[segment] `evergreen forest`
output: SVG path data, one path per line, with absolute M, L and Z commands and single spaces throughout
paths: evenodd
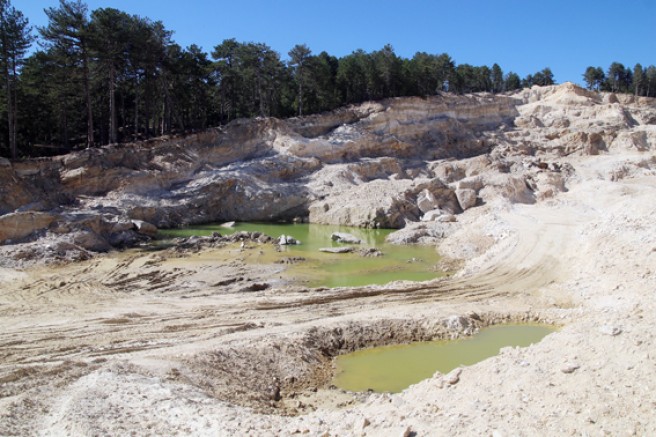
M 343 105 L 401 96 L 428 96 L 446 92 L 462 94 L 476 92 L 503 93 L 537 85 L 554 85 L 554 75 L 549 67 L 521 79 L 515 72 L 505 72 L 498 64 L 483 66 L 456 63 L 450 55 L 418 52 L 410 59 L 398 56 L 390 44 L 371 52 L 358 50 L 339 58 L 325 52 L 315 53 L 305 44 L 298 44 L 282 55 L 261 42 L 219 41 L 209 54 L 194 44 L 184 49 L 173 40 L 172 33 L 163 23 L 110 8 L 90 10 L 82 0 L 60 0 L 58 7 L 45 9 L 49 24 L 34 29 L 26 17 L 7 0 L 0 0 L 0 64 L 2 68 L 0 91 L 0 156 L 15 158 L 59 154 L 75 149 L 143 140 L 164 135 L 184 134 L 227 123 L 238 118 L 261 117 L 289 117 L 329 111 Z M 582 76 L 589 89 L 656 97 L 656 66 L 630 68 L 615 62 L 604 71 L 601 67 L 588 67 Z

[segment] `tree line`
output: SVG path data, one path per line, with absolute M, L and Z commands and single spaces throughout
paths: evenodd
M 323 112 L 347 104 L 400 96 L 429 96 L 445 91 L 457 93 L 484 92 L 499 93 L 537 85 L 554 84 L 553 72 L 548 68 L 522 78 L 512 72 L 505 73 L 497 63 L 490 67 L 456 63 L 448 54 L 417 53 L 410 59 L 398 56 L 390 45 L 369 53 L 359 49 L 338 59 L 325 51 L 315 55 L 307 45 L 299 44 L 289 50 L 286 60 L 264 43 L 224 40 L 208 54 L 195 45 L 183 48 L 172 39 L 172 33 L 162 23 L 111 8 L 102 8 L 90 11 L 82 0 L 60 0 L 58 7 L 45 9 L 48 25 L 33 29 L 24 15 L 7 0 L 0 0 L 0 51 L 3 80 L 0 89 L 0 155 L 15 157 L 61 153 L 77 148 L 140 140 L 162 135 L 191 132 L 226 123 L 237 118 L 265 116 L 285 117 Z M 36 41 L 38 49 L 30 51 Z
M 625 93 L 630 93 L 636 96 L 656 97 L 656 66 L 652 65 L 645 68 L 639 63 L 635 64 L 634 68 L 626 67 L 621 63 L 617 62 L 612 62 L 605 72 L 601 67 L 595 67 L 591 66 L 587 67 L 583 76 L 588 89 L 592 90 Z

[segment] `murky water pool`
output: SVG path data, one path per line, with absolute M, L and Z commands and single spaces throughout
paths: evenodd
M 290 264 L 286 274 L 296 282 L 313 287 L 328 287 L 357 286 L 373 284 L 383 284 L 398 280 L 423 281 L 433 279 L 445 274 L 435 267 L 440 258 L 433 246 L 407 245 L 393 245 L 385 243 L 385 237 L 394 230 L 367 229 L 313 224 L 281 224 L 237 223 L 234 228 L 224 228 L 219 225 L 201 225 L 163 231 L 163 235 L 180 237 L 210 235 L 215 231 L 224 235 L 239 231 L 259 231 L 276 238 L 284 234 L 301 241 L 301 245 L 283 246 L 283 252 L 275 252 L 271 246 L 258 248 L 266 252 L 254 262 L 279 262 L 295 257 L 297 262 Z M 356 249 L 374 247 L 383 252 L 383 257 L 363 257 L 357 251 L 353 253 L 337 254 L 320 252 L 319 248 L 352 246 Z M 332 232 L 347 232 L 362 240 L 360 245 L 341 244 L 331 241 Z M 305 260 L 298 261 L 298 257 Z
M 357 351 L 336 358 L 336 372 L 333 382 L 337 387 L 354 392 L 372 390 L 378 392 L 400 392 L 411 385 L 431 377 L 437 370 L 444 374 L 460 366 L 471 365 L 490 357 L 497 355 L 501 347 L 514 346 L 524 347 L 537 342 L 556 329 L 552 327 L 539 325 L 504 325 L 485 328 L 472 337 L 451 341 L 418 342 L 410 344 L 379 347 Z

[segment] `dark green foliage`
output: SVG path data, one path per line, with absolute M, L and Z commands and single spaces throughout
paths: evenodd
M 633 75 L 633 81 L 632 85 L 635 96 L 641 95 L 641 89 L 644 84 L 645 80 L 644 72 L 642 67 L 639 63 L 634 66 Z
M 293 70 L 294 79 L 298 86 L 297 103 L 298 115 L 303 115 L 303 109 L 304 85 L 308 82 L 308 78 L 312 73 L 312 66 L 308 64 L 310 59 L 311 51 L 304 43 L 303 45 L 297 45 L 292 48 L 289 53 L 290 60 L 289 63 Z
M 490 78 L 491 83 L 492 87 L 492 92 L 497 93 L 501 92 L 505 90 L 504 81 L 503 71 L 499 65 L 495 63 L 492 68 Z
M 592 90 L 600 90 L 619 93 L 632 93 L 636 96 L 656 97 L 656 67 L 651 65 L 644 69 L 640 63 L 636 64 L 633 69 L 625 67 L 622 63 L 614 62 L 608 68 L 606 74 L 601 67 L 587 67 L 583 76 L 588 88 Z
M 4 102 L 6 106 L 4 111 L 7 115 L 7 135 L 10 155 L 16 159 L 18 152 L 17 146 L 18 134 L 17 130 L 18 122 L 18 105 L 19 73 L 24 61 L 24 56 L 32 42 L 31 30 L 26 19 L 21 12 L 15 9 L 8 0 L 0 0 L 0 65 L 2 72 L 5 98 Z
M 172 109 L 178 122 L 178 129 L 184 131 L 205 129 L 218 119 L 214 103 L 216 86 L 213 63 L 209 60 L 207 55 L 198 46 L 193 45 L 184 50 L 177 45 L 172 45 L 168 53 L 169 67 L 172 72 L 170 79 Z
M 89 148 L 95 144 L 95 137 L 91 89 L 91 81 L 89 43 L 89 22 L 87 10 L 87 6 L 79 0 L 73 1 L 60 0 L 60 8 L 49 8 L 45 10 L 49 20 L 48 26 L 38 29 L 47 47 L 47 53 L 54 68 L 59 70 L 52 76 L 57 82 L 53 88 L 60 102 L 58 110 L 60 123 L 62 127 L 62 138 L 64 146 L 68 146 L 73 132 L 77 133 L 76 124 L 80 106 L 71 106 L 69 102 L 82 96 L 84 103 L 86 118 L 86 144 Z M 78 142 L 76 137 L 73 141 Z
M 41 50 L 24 59 L 33 41 L 27 21 L 7 0 L 0 0 L 0 63 L 4 76 L 1 91 L 0 154 L 7 156 L 57 153 L 75 148 L 144 139 L 154 136 L 195 131 L 243 117 L 284 117 L 322 112 L 347 104 L 401 96 L 430 96 L 442 93 L 511 92 L 523 87 L 554 84 L 553 74 L 549 67 L 521 79 L 516 73 L 503 71 L 497 63 L 491 67 L 457 63 L 447 54 L 416 53 L 411 59 L 400 58 L 390 44 L 372 53 L 358 50 L 339 59 L 325 52 L 315 55 L 304 43 L 292 47 L 285 62 L 266 44 L 228 39 L 213 48 L 210 57 L 197 46 L 182 48 L 171 39 L 172 33 L 161 23 L 110 8 L 102 8 L 89 12 L 82 0 L 60 0 L 58 7 L 47 8 L 48 25 L 39 29 Z M 606 75 L 600 67 L 589 67 L 583 77 L 590 89 L 602 89 L 648 96 L 656 96 L 656 67 L 636 65 L 632 70 L 614 62 Z
M 642 88 L 644 92 L 644 96 L 652 97 L 656 97 L 656 66 L 650 65 L 645 71 L 645 83 Z
M 550 68 L 547 67 L 542 70 L 531 75 L 531 74 L 527 75 L 522 81 L 522 87 L 529 88 L 535 85 L 543 86 L 554 85 L 555 83 L 553 78 L 553 74 Z
M 308 72 L 309 70 L 304 98 L 304 105 L 306 113 L 316 113 L 337 108 L 343 103 L 340 98 L 337 86 L 337 76 L 339 61 L 336 57 L 330 55 L 324 51 L 317 56 L 313 56 L 308 59 Z
M 299 44 L 290 49 L 287 63 L 281 60 L 280 55 L 265 44 L 228 39 L 214 47 L 210 57 L 195 45 L 184 49 L 171 40 L 171 33 L 162 24 L 112 8 L 101 8 L 90 12 L 82 0 L 60 0 L 58 6 L 46 10 L 48 25 L 39 29 L 43 49 L 27 58 L 21 76 L 16 75 L 12 106 L 19 109 L 8 126 L 18 126 L 19 152 L 23 155 L 65 151 L 75 148 L 145 139 L 152 136 L 193 131 L 228 122 L 237 118 L 302 115 L 330 110 L 346 104 L 400 96 L 431 96 L 445 91 L 461 93 L 485 91 L 494 93 L 519 88 L 514 74 L 504 78 L 501 67 L 457 65 L 448 54 L 417 53 L 411 60 L 397 56 L 391 44 L 369 53 L 359 49 L 340 59 L 325 52 L 315 55 L 307 45 Z M 0 5 L 8 9 L 8 0 L 0 0 Z M 32 39 L 27 39 L 26 50 Z
M 613 62 L 610 66 L 607 73 L 606 86 L 607 89 L 612 92 L 616 92 L 627 91 L 625 90 L 627 72 L 623 64 L 617 62 Z
M 583 76 L 589 90 L 594 90 L 599 91 L 605 80 L 605 75 L 601 67 L 596 67 L 588 66 Z
M 513 72 L 509 72 L 505 77 L 504 82 L 504 91 L 514 91 L 522 88 L 521 81 L 519 75 Z
M 259 43 L 240 43 L 231 38 L 215 48 L 211 56 L 216 60 L 215 71 L 217 79 L 222 121 L 226 122 L 235 118 L 262 116 L 281 116 L 288 115 L 289 111 L 282 105 L 287 89 L 291 84 L 291 76 L 289 71 L 280 59 L 278 54 L 265 44 Z
M 407 94 L 423 96 L 434 95 L 437 91 L 443 88 L 437 73 L 437 65 L 436 56 L 428 54 L 424 52 L 417 52 L 411 60 L 407 61 L 404 66 L 405 74 L 407 82 L 406 87 Z
M 370 88 L 371 83 L 370 79 L 372 72 L 370 64 L 370 57 L 362 50 L 358 50 L 340 60 L 337 73 L 337 85 L 341 95 L 341 100 L 346 104 L 361 102 L 372 98 L 372 91 Z

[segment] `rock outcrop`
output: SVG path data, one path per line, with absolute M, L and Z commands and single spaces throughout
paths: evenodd
M 116 227 L 116 231 L 91 229 L 110 246 L 125 245 L 154 234 L 153 228 L 141 228 L 137 223 L 146 222 L 160 228 L 208 222 L 243 221 L 289 221 L 301 217 L 313 222 L 358 226 L 401 228 L 412 222 L 453 222 L 460 212 L 489 203 L 535 203 L 564 192 L 574 172 L 560 161 L 566 156 L 604 154 L 619 150 L 641 153 L 653 150 L 656 143 L 656 102 L 651 99 L 591 92 L 568 83 L 550 87 L 534 87 L 510 96 L 481 94 L 464 96 L 444 95 L 422 98 L 400 98 L 352 106 L 329 113 L 285 120 L 267 118 L 237 120 L 225 126 L 182 138 L 162 138 L 142 143 L 85 150 L 56 158 L 18 162 L 0 161 L 0 214 L 43 213 L 48 217 L 61 216 L 61 221 L 26 221 L 24 230 L 5 231 L 0 241 L 20 239 L 53 226 L 59 235 L 89 227 L 87 222 L 66 228 L 65 223 L 96 215 Z M 107 247 L 87 235 L 76 238 L 94 249 Z M 608 179 L 618 178 L 635 170 L 609 169 Z M 646 159 L 644 168 L 654 167 Z
M 46 229 L 56 220 L 56 216 L 48 213 L 36 212 L 17 212 L 0 216 L 0 244 L 4 244 L 20 240 L 35 233 Z

